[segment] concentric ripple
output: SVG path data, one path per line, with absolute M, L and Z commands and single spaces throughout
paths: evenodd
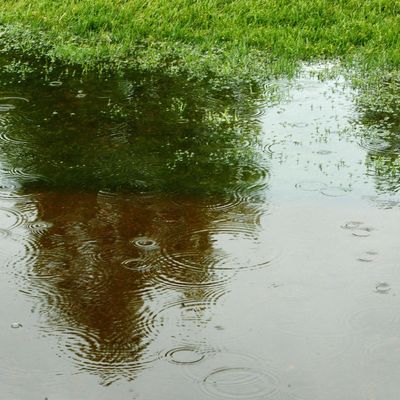
M 357 258 L 359 261 L 368 263 L 373 262 L 378 254 L 376 251 L 372 251 L 368 250 L 370 251 L 366 251 L 359 255 Z
M 391 336 L 379 335 L 379 336 L 365 345 L 365 351 L 368 362 L 375 363 L 384 363 L 386 366 L 389 363 L 394 367 L 398 365 L 398 361 L 400 354 L 400 336 Z
M 391 290 L 391 286 L 386 282 L 380 282 L 376 284 L 375 289 L 376 293 L 383 294 L 388 294 Z
M 170 363 L 178 365 L 190 365 L 198 363 L 204 360 L 208 353 L 203 353 L 194 347 L 188 346 L 182 346 L 180 347 L 174 348 L 160 354 L 160 359 L 166 359 Z
M 3 353 L 0 371 L 3 381 L 16 382 L 22 382 L 25 376 L 29 376 L 34 381 L 40 381 L 44 391 L 49 388 L 52 387 L 56 388 L 60 383 L 60 377 L 64 374 L 63 370 L 56 368 L 48 369 L 46 365 L 41 365 L 37 361 L 33 362 L 21 360 L 20 358 L 15 356 L 14 352 L 10 352 L 9 354 Z
M 52 225 L 51 223 L 45 221 L 41 221 L 37 220 L 37 221 L 26 223 L 26 226 L 33 234 L 38 235 L 42 235 L 50 229 Z
M 10 265 L 16 267 L 13 273 L 18 273 L 21 271 L 21 267 L 25 268 L 24 271 L 26 274 L 26 270 L 34 266 L 36 262 L 40 252 L 40 248 L 38 244 L 35 239 L 28 236 L 15 236 L 12 238 L 15 245 L 15 248 L 13 252 L 13 257 L 10 261 Z
M 369 226 L 365 225 L 364 222 L 358 221 L 350 221 L 341 226 L 343 229 L 350 230 L 353 236 L 360 237 L 368 237 L 370 236 L 373 229 Z
M 10 230 L 14 229 L 19 226 L 23 224 L 24 224 L 25 220 L 23 213 L 18 210 L 1 207 L 0 208 L 0 227 L 1 229 Z
M 387 335 L 394 336 L 398 335 L 398 327 L 400 323 L 400 315 L 398 311 L 398 306 L 394 304 L 389 304 L 385 306 L 365 308 L 347 316 L 346 322 L 353 331 L 371 334 L 380 334 L 383 332 Z
M 0 194 L 4 192 L 6 193 L 8 192 L 12 192 L 16 190 L 16 185 L 13 184 L 9 182 L 3 182 L 1 183 L 0 184 Z M 1 172 L 3 172 L 2 170 Z
M 121 262 L 121 267 L 122 267 L 128 270 L 143 273 L 152 272 L 156 267 L 156 265 L 153 258 L 148 256 L 145 254 L 144 256 L 127 258 L 127 259 Z
M 286 154 L 289 146 L 285 141 L 281 141 L 279 142 L 275 142 L 266 146 L 265 147 L 265 151 L 271 155 L 273 156 L 282 155 Z
M 350 191 L 349 189 L 341 187 L 337 186 L 339 187 L 330 186 L 330 187 L 323 188 L 319 191 L 324 195 L 330 197 L 339 197 L 347 195 Z
M 106 247 L 102 248 L 100 245 L 101 241 L 100 238 L 93 239 L 82 239 L 78 247 L 78 251 L 93 263 L 105 262 L 111 258 L 112 258 L 112 253 Z M 61 245 L 59 250 L 61 254 L 64 250 Z
M 264 398 L 273 394 L 276 390 L 276 384 L 274 378 L 260 370 L 244 367 L 225 367 L 227 368 L 216 369 L 204 378 L 203 383 L 203 387 L 207 393 L 218 396 L 241 399 Z
M 143 236 L 142 237 L 138 237 L 131 240 L 131 243 L 135 246 L 141 250 L 148 251 L 158 250 L 159 246 L 155 240 L 149 237 Z
M 243 200 L 239 193 L 236 191 L 232 191 L 229 195 L 221 196 L 210 196 L 204 201 L 198 204 L 197 206 L 208 210 L 225 211 L 232 209 L 241 204 Z
M 9 182 L 2 182 L 0 185 L 0 200 L 4 200 L 21 199 L 25 197 L 26 198 L 27 196 L 20 193 L 19 192 L 17 187 L 18 186 L 13 183 Z
M 58 335 L 62 334 L 62 341 L 60 344 L 60 351 L 63 353 L 77 365 L 80 370 L 93 373 L 100 374 L 103 380 L 103 384 L 107 386 L 123 378 L 132 379 L 136 373 L 150 366 L 158 357 L 147 350 L 147 340 L 142 341 L 135 335 L 125 342 L 121 343 L 116 340 L 112 343 L 104 342 L 101 337 L 94 333 L 87 330 L 74 328 L 69 328 L 68 331 L 64 331 L 58 332 Z
M 275 250 L 271 249 L 266 245 L 261 245 L 255 236 L 253 229 L 241 225 L 237 231 L 234 226 L 225 228 L 222 226 L 214 229 L 195 231 L 185 236 L 180 237 L 180 242 L 168 248 L 162 248 L 164 258 L 167 262 L 172 264 L 176 267 L 188 268 L 199 271 L 236 271 L 244 269 L 253 269 L 262 268 L 270 265 L 277 257 Z
M 223 351 L 214 351 L 209 354 L 200 361 L 192 364 L 185 365 L 184 370 L 186 375 L 200 384 L 202 389 L 207 395 L 218 396 L 218 398 L 236 398 L 251 399 L 255 398 L 259 399 L 272 398 L 278 393 L 278 388 L 279 384 L 276 371 L 269 362 L 263 361 L 251 355 L 221 350 Z
M 312 191 L 310 192 L 317 191 L 321 191 L 327 189 L 327 187 L 323 182 L 317 181 L 301 181 L 295 185 L 296 187 L 297 188 L 304 191 Z
M 18 189 L 17 185 L 7 182 L 8 183 L 3 182 L 0 187 L 0 200 L 2 199 L 7 200 L 11 200 L 16 199 L 14 200 L 23 199 L 28 199 L 30 195 L 22 193 L 18 190 Z
M 208 287 L 218 290 L 218 288 L 223 289 L 226 283 L 234 276 L 235 272 L 229 271 L 213 270 L 210 263 L 204 260 L 204 269 L 196 268 L 197 264 L 194 262 L 194 268 L 191 268 L 191 264 L 188 264 L 188 258 L 191 254 L 185 253 L 181 257 L 175 255 L 171 257 L 167 254 L 163 254 L 159 261 L 164 267 L 160 269 L 160 273 L 156 277 L 157 280 L 169 286 L 184 289 Z M 193 258 L 198 255 L 193 254 Z
M 15 168 L 10 168 L 7 172 L 8 175 L 19 182 L 53 182 L 50 178 L 43 175 L 40 175 L 36 173 L 27 171 L 23 169 L 13 167 Z
M 103 189 L 97 193 L 97 196 L 99 200 L 99 202 L 103 201 L 110 202 L 116 201 L 116 203 L 119 199 L 119 197 L 117 193 L 115 192 Z
M 4 97 L 0 97 L 0 101 L 7 100 L 5 101 L 9 100 L 13 100 L 22 101 L 29 103 L 29 100 L 26 98 L 18 96 L 8 96 Z
M 6 112 L 14 110 L 16 107 L 15 105 L 6 103 L 0 103 L 0 112 Z
M 7 229 L 0 228 L 0 238 L 5 238 L 9 236 L 10 235 L 10 231 Z
M 182 298 L 182 300 L 173 302 L 168 304 L 160 305 L 152 310 L 148 310 L 143 316 L 142 328 L 141 329 L 145 334 L 147 338 L 151 338 L 156 337 L 165 331 L 174 331 L 174 341 L 179 343 L 180 347 L 184 346 L 185 348 L 198 349 L 203 347 L 207 341 L 205 335 L 207 327 L 211 320 L 214 307 L 216 307 L 217 297 L 211 298 L 207 299 L 207 294 L 204 294 L 205 300 L 194 300 Z M 220 292 L 219 296 L 220 298 L 225 294 Z
M 390 138 L 385 130 L 370 132 L 370 134 L 365 137 L 363 136 L 360 137 L 360 146 L 365 149 L 371 154 L 384 154 L 391 150 Z

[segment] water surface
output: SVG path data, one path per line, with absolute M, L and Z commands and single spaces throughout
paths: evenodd
M 399 312 L 400 186 L 398 119 L 395 113 L 383 113 L 360 104 L 358 94 L 345 79 L 318 80 L 314 68 L 306 68 L 296 80 L 274 82 L 262 89 L 214 86 L 159 76 L 136 75 L 121 77 L 69 77 L 55 73 L 20 81 L 3 72 L 0 93 L 0 264 L 1 268 L 0 383 L 2 397 L 13 400 L 44 399 L 225 399 L 398 399 L 397 367 L 400 360 Z

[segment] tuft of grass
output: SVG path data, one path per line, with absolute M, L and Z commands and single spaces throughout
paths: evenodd
M 178 0 L 171 2 L 164 0 L 30 0 L 3 0 L 0 12 L 0 44 L 3 49 L 23 52 L 68 64 L 76 64 L 88 69 L 93 68 L 120 70 L 132 68 L 173 73 L 183 73 L 202 78 L 212 75 L 226 78 L 246 80 L 262 79 L 272 75 L 291 74 L 300 61 L 339 59 L 346 65 L 361 65 L 369 69 L 397 69 L 400 63 L 400 2 L 396 0 L 370 0 L 362 2 L 358 0 Z

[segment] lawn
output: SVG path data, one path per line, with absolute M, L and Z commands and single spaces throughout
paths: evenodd
M 179 73 L 183 72 L 199 77 L 212 75 L 243 79 L 265 79 L 265 75 L 290 73 L 299 62 L 332 59 L 338 59 L 347 65 L 361 65 L 371 69 L 397 69 L 400 64 L 400 2 L 396 0 L 231 0 L 177 0 L 171 1 L 161 0 L 3 0 L 0 11 L 0 44 L 2 48 L 41 56 L 67 64 L 77 64 L 87 68 L 97 67 L 121 70 L 132 67 L 148 70 L 162 70 Z

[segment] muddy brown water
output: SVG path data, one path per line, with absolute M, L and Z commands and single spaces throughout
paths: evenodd
M 358 107 L 357 94 L 343 78 L 320 80 L 315 76 L 309 67 L 293 82 L 281 81 L 263 91 L 248 93 L 238 88 L 211 87 L 175 79 L 139 75 L 122 78 L 35 77 L 22 81 L 3 73 L 0 94 L 0 314 L 0 398 L 13 400 L 188 399 L 398 399 L 400 348 L 400 183 L 398 122 Z

